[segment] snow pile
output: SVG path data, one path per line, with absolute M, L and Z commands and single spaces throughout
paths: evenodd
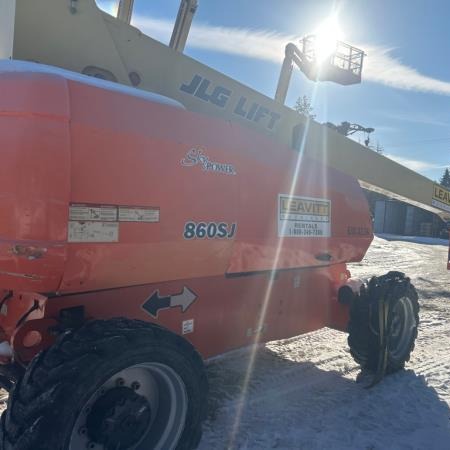
M 56 75 L 64 78 L 73 81 L 100 88 L 106 90 L 122 93 L 154 102 L 171 106 L 181 109 L 185 109 L 181 103 L 168 97 L 155 93 L 120 84 L 118 83 L 89 76 L 57 67 L 38 63 L 25 61 L 0 59 L 0 75 L 3 73 L 39 73 Z
M 444 239 L 428 237 L 408 236 L 389 234 L 385 233 L 381 234 L 381 233 L 376 235 L 383 239 L 390 241 L 394 240 L 410 242 L 431 245 L 444 245 L 448 247 L 449 243 L 449 239 Z

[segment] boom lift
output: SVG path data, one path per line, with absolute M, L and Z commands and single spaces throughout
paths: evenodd
M 128 24 L 132 23 L 131 22 L 132 15 L 134 3 L 134 0 L 122 0 L 119 2 L 117 14 L 117 19 L 121 20 Z M 76 13 L 76 7 L 73 12 Z
M 345 136 L 349 136 L 354 134 L 358 132 L 363 132 L 366 136 L 364 143 L 367 148 L 370 142 L 370 134 L 376 130 L 370 127 L 365 127 L 359 124 L 350 123 L 350 122 L 345 121 L 340 124 L 336 125 L 328 121 L 325 125 L 332 129 L 336 130 L 339 133 Z
M 364 54 L 363 51 L 340 41 L 336 42 L 334 51 L 323 61 L 319 61 L 316 49 L 317 39 L 314 35 L 304 37 L 301 41 L 302 51 L 294 43 L 287 43 L 285 50 L 285 58 L 283 62 L 275 96 L 275 100 L 284 104 L 293 70 L 295 64 L 311 81 L 332 81 L 344 85 L 356 84 L 361 82 L 361 78 Z
M 368 280 L 352 279 L 345 263 L 361 260 L 373 238 L 369 209 L 360 186 L 379 191 L 450 218 L 450 192 L 424 177 L 283 106 L 293 61 L 302 64 L 308 77 L 338 80 L 361 77 L 363 52 L 347 45 L 344 61 L 337 52 L 328 60 L 329 74 L 318 74 L 310 48 L 314 39 L 307 36 L 300 53 L 290 45 L 277 100 L 271 99 L 182 54 L 197 1 L 182 0 L 170 46 L 161 44 L 130 25 L 133 1 L 122 0 L 117 18 L 100 11 L 93 0 L 0 0 L 0 48 L 6 60 L 0 62 L 0 137 L 2 150 L 0 212 L 0 349 L 2 382 L 11 392 L 0 426 L 1 449 L 189 449 L 198 446 L 206 407 L 207 383 L 203 360 L 242 346 L 296 335 L 326 326 L 349 332 L 350 351 L 362 368 L 374 373 L 373 384 L 386 374 L 403 368 L 413 348 L 418 326 L 418 297 L 407 276 L 396 271 Z

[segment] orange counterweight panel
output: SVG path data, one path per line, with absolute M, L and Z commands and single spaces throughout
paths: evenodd
M 264 273 L 233 277 L 218 276 L 174 281 L 149 285 L 135 286 L 92 292 L 71 294 L 47 299 L 46 316 L 57 320 L 63 311 L 67 312 L 82 305 L 87 319 L 98 318 L 105 319 L 123 316 L 157 323 L 188 339 L 207 358 L 253 343 L 285 338 L 329 326 L 344 330 L 348 320 L 348 307 L 339 304 L 336 297 L 338 283 L 345 283 L 348 274 L 345 264 L 330 267 L 281 271 L 277 273 Z M 180 300 L 176 306 L 170 306 L 169 298 L 173 299 L 185 295 L 184 308 Z M 29 321 L 29 329 L 40 328 L 40 321 Z M 27 351 L 18 344 L 16 348 L 25 357 Z

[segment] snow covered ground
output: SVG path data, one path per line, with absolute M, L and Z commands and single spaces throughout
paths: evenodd
M 397 235 L 384 233 L 382 234 L 377 234 L 377 236 L 383 239 L 391 241 L 394 240 L 401 241 L 405 241 L 424 244 L 435 245 L 444 245 L 448 247 L 449 241 L 448 239 L 444 239 L 428 237 L 409 236 Z
M 253 372 L 248 384 L 247 395 L 242 403 L 241 394 L 249 359 L 249 351 L 235 352 L 209 364 L 210 390 L 209 410 L 199 450 L 240 450 L 293 449 L 316 450 L 320 449 L 373 450 L 450 450 L 450 273 L 446 269 L 447 246 L 445 241 L 436 240 L 423 243 L 399 241 L 395 236 L 388 236 L 389 240 L 376 237 L 364 261 L 350 266 L 353 276 L 365 277 L 382 274 L 392 269 L 404 271 L 412 278 L 421 298 L 421 322 L 417 344 L 407 370 L 388 377 L 370 391 L 355 382 L 359 369 L 347 351 L 346 334 L 326 329 L 286 340 L 270 342 L 258 349 Z
M 345 334 L 328 329 L 281 341 L 270 342 L 258 350 L 254 369 L 244 402 L 241 397 L 241 387 L 244 383 L 249 357 L 249 352 L 239 352 L 209 364 L 210 388 L 209 414 L 200 446 L 200 450 L 223 449 L 255 450 L 270 449 L 289 449 L 422 450 L 450 450 L 450 273 L 446 269 L 447 243 L 441 239 L 422 243 L 400 241 L 390 235 L 388 240 L 376 237 L 364 261 L 350 266 L 353 276 L 365 277 L 382 274 L 393 269 L 406 272 L 417 288 L 421 301 L 421 321 L 416 348 L 406 370 L 388 377 L 375 387 L 368 390 L 355 382 L 359 370 L 348 352 Z

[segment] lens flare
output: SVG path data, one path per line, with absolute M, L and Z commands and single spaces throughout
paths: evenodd
M 245 376 L 241 387 L 241 391 L 234 418 L 232 429 L 230 433 L 227 449 L 233 449 L 240 429 L 248 398 L 248 392 L 256 361 L 258 352 L 258 345 L 264 340 L 261 332 L 264 328 L 268 308 L 274 287 L 274 277 L 269 277 L 265 293 L 263 299 L 257 322 L 257 332 L 254 338 L 253 346 L 250 353 Z M 307 117 L 304 131 L 297 145 L 297 149 L 298 153 L 290 182 L 289 196 L 295 195 L 300 172 L 311 122 L 311 118 Z M 278 267 L 278 263 L 284 246 L 286 246 L 284 237 L 281 237 L 278 242 L 271 270 L 272 274 L 275 274 Z M 319 84 L 315 84 L 312 94 L 311 103 L 315 104 Z M 285 236 L 285 229 L 288 221 L 284 221 L 281 236 Z M 328 181 L 324 181 L 324 187 Z
M 324 61 L 334 53 L 336 49 L 337 41 L 342 38 L 342 34 L 338 24 L 337 16 L 334 15 L 327 18 L 315 31 L 315 54 L 317 62 L 320 63 Z

